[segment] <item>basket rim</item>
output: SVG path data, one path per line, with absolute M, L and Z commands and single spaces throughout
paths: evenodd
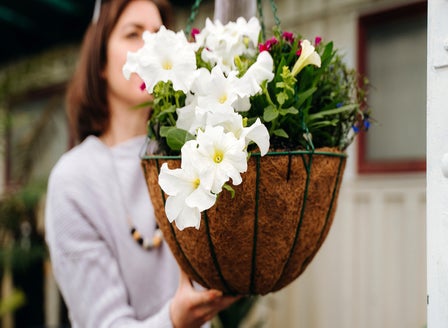
M 295 155 L 321 155 L 339 157 L 347 157 L 347 154 L 344 152 L 339 150 L 334 152 L 321 150 L 297 150 L 293 151 L 270 151 L 262 156 L 260 152 L 250 152 L 250 156 L 260 157 L 273 156 L 281 156 L 288 155 L 286 156 Z M 141 156 L 141 160 L 152 159 L 161 159 L 172 160 L 181 159 L 181 155 L 149 155 L 145 154 Z

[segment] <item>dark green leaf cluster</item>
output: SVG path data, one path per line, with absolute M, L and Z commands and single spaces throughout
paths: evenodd
M 307 65 L 294 77 L 291 72 L 301 52 L 301 36 L 295 36 L 292 40 L 292 33 L 285 34 L 274 30 L 274 37 L 268 40 L 262 45 L 263 49 L 269 51 L 274 60 L 275 76 L 273 80 L 263 87 L 263 93 L 252 97 L 251 102 L 252 106 L 249 112 L 243 113 L 250 121 L 256 117 L 260 117 L 269 130 L 271 137 L 271 149 L 296 149 L 326 147 L 337 147 L 342 150 L 348 146 L 359 131 L 369 127 L 369 114 L 365 107 L 365 100 L 367 85 L 365 80 L 361 81 L 356 71 L 345 64 L 342 57 L 334 47 L 332 42 L 325 43 L 317 38 L 315 44 L 316 52 L 321 56 L 321 66 Z

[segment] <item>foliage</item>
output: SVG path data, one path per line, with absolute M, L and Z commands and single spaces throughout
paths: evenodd
M 46 250 L 42 238 L 35 233 L 36 225 L 36 215 L 44 189 L 44 185 L 35 183 L 20 189 L 6 193 L 0 200 L 0 268 L 10 267 L 15 270 L 25 270 L 30 264 L 43 258 L 46 254 Z
M 263 121 L 269 128 L 271 139 L 271 147 L 275 149 L 300 149 L 313 147 L 336 147 L 343 151 L 351 143 L 358 132 L 369 127 L 370 111 L 366 106 L 367 80 L 362 78 L 355 70 L 348 67 L 338 49 L 335 48 L 333 42 L 324 42 L 320 37 L 316 37 L 314 41 L 315 50 L 321 58 L 320 68 L 314 65 L 305 66 L 295 77 L 291 72 L 302 50 L 301 44 L 303 40 L 300 35 L 296 36 L 290 32 L 281 33 L 278 29 L 274 29 L 274 37 L 270 39 L 260 46 L 269 51 L 274 59 L 275 75 L 274 79 L 268 83 L 262 94 L 256 95 L 251 99 L 252 106 L 246 117 L 263 117 Z

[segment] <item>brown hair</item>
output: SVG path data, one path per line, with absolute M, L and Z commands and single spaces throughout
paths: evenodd
M 71 136 L 74 142 L 80 142 L 90 135 L 100 136 L 108 128 L 110 121 L 110 114 L 108 106 L 106 94 L 107 90 L 107 83 L 102 77 L 100 73 L 105 67 L 107 60 L 107 44 L 113 29 L 122 13 L 131 0 L 113 0 L 103 1 L 97 22 L 92 22 L 89 26 L 84 37 L 81 49 L 78 65 L 71 81 L 69 84 L 66 97 L 68 118 Z M 168 28 L 172 27 L 173 20 L 171 6 L 167 0 L 151 0 L 157 7 L 160 13 L 164 25 Z

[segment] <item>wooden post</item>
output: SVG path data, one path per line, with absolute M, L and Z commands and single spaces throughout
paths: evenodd
M 256 15 L 256 0 L 215 0 L 214 20 L 215 18 L 224 24 L 230 21 L 235 21 L 239 17 L 243 17 L 249 19 Z

